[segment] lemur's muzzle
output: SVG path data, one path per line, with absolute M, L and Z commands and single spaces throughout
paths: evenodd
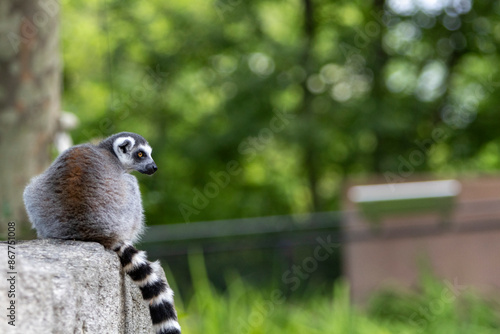
M 151 175 L 152 174 L 156 172 L 158 168 L 157 167 L 155 163 L 151 163 L 147 165 L 145 169 L 145 174 Z

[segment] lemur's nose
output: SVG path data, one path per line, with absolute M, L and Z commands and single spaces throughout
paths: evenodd
M 155 173 L 158 169 L 157 165 L 154 163 L 150 163 L 152 164 L 148 164 L 146 168 L 147 172 L 147 174 L 151 175 L 151 174 Z

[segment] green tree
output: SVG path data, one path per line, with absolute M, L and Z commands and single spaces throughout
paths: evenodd
M 169 1 L 88 3 L 78 0 L 64 5 L 63 38 L 65 109 L 79 113 L 84 125 L 74 134 L 79 142 L 121 130 L 132 130 L 143 134 L 151 141 L 160 170 L 154 178 L 142 178 L 149 223 L 159 223 L 218 219 L 339 209 L 342 182 L 346 177 L 381 174 L 388 183 L 408 180 L 418 172 L 459 173 L 497 170 L 500 166 L 500 144 L 496 134 L 499 119 L 496 113 L 498 76 L 499 6 L 493 2 L 444 2 L 430 7 L 411 2 L 404 8 L 399 2 L 329 1 L 225 1 L 205 2 L 196 0 L 187 2 Z M 228 164 L 235 168 L 232 174 L 228 172 Z M 277 116 L 283 123 L 272 123 Z

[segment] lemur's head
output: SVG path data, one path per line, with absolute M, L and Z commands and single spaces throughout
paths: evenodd
M 151 155 L 152 149 L 146 140 L 141 136 L 137 134 L 128 132 L 121 132 L 108 138 L 99 144 L 99 146 L 107 148 L 113 152 L 127 171 L 135 170 L 141 173 L 151 175 L 158 169 Z

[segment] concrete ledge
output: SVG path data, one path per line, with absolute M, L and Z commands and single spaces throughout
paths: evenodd
M 45 333 L 61 334 L 72 333 L 153 333 L 148 307 L 142 299 L 141 293 L 128 276 L 123 273 L 117 255 L 97 243 L 48 239 L 19 242 L 15 245 L 15 274 L 9 276 L 7 242 L 0 242 L 0 251 L 0 333 L 38 334 Z M 11 300 L 15 300 L 15 326 L 9 325 L 9 308 Z M 15 276 L 15 298 L 9 298 L 10 283 L 7 279 L 11 276 Z

